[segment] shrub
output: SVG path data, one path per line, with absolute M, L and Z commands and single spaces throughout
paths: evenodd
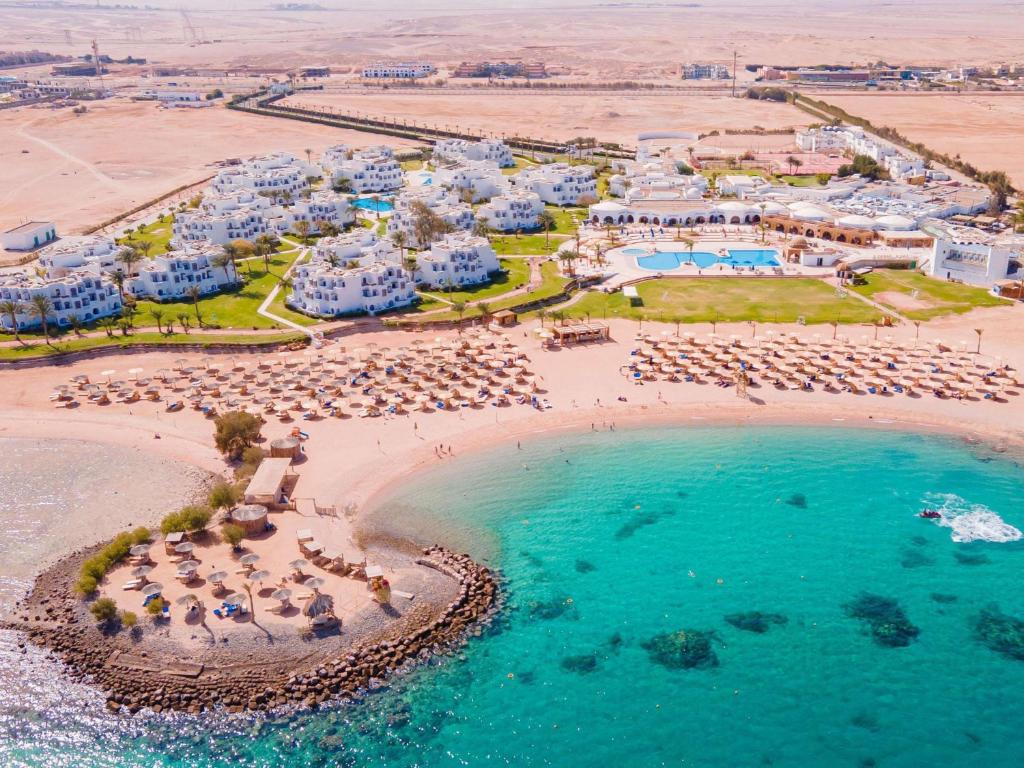
M 234 507 L 238 502 L 239 492 L 236 486 L 226 482 L 219 482 L 213 486 L 209 493 L 208 500 L 209 505 L 215 509 L 226 509 Z
M 163 598 L 157 597 L 149 602 L 146 607 L 146 610 L 149 615 L 155 617 L 159 617 L 162 613 L 165 602 Z
M 80 577 L 75 586 L 76 591 L 81 595 L 86 596 L 96 591 L 98 585 L 109 571 L 129 554 L 130 548 L 136 544 L 145 543 L 151 540 L 151 532 L 146 528 L 140 527 L 128 532 L 121 532 L 109 543 L 97 553 L 84 561 L 80 569 Z
M 75 588 L 76 592 L 83 597 L 94 593 L 98 587 L 98 580 L 94 577 L 90 575 L 82 575 L 76 583 Z
M 130 533 L 132 545 L 136 545 L 148 543 L 152 540 L 152 532 L 146 527 L 137 527 Z
M 255 441 L 259 438 L 263 420 L 255 415 L 240 411 L 223 413 L 215 418 L 215 445 L 220 452 L 232 460 L 240 459 L 245 449 L 251 447 Z
M 133 627 L 137 624 L 137 616 L 134 612 L 128 611 L 122 611 L 121 616 L 121 620 L 122 626 L 129 629 Z
M 239 525 L 232 523 L 227 523 L 222 526 L 221 533 L 223 539 L 234 547 L 238 546 L 245 536 L 245 530 Z
M 93 603 L 89 610 L 97 621 L 101 623 L 106 623 L 111 621 L 117 614 L 117 607 L 115 602 L 109 598 L 100 598 Z
M 161 530 L 164 535 L 174 532 L 197 531 L 204 529 L 209 523 L 213 513 L 209 506 L 192 505 L 182 508 L 179 512 L 170 513 L 161 520 Z

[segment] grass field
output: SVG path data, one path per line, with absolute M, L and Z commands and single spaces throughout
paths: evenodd
M 853 290 L 913 320 L 925 321 L 939 316 L 965 313 L 977 307 L 989 307 L 1012 304 L 1010 300 L 1000 298 L 981 288 L 938 280 L 911 270 L 875 270 L 865 276 L 863 284 L 853 286 Z
M 514 258 L 499 260 L 499 265 L 506 271 L 495 275 L 490 283 L 473 286 L 449 292 L 445 289 L 431 290 L 422 292 L 451 302 L 458 301 L 469 302 L 473 301 L 488 300 L 500 296 L 526 284 L 529 279 L 529 262 L 525 259 Z M 418 306 L 418 311 L 429 311 L 428 307 L 423 304 Z
M 530 302 L 555 296 L 562 292 L 568 280 L 560 275 L 557 264 L 549 261 L 541 265 L 542 282 L 538 288 L 525 294 L 519 294 L 502 299 L 499 295 L 495 300 L 487 302 L 489 311 L 494 312 Z M 451 320 L 458 319 L 458 314 L 452 311 L 429 316 L 429 320 Z M 463 314 L 463 318 L 471 318 L 480 315 L 478 308 L 470 306 Z
M 556 251 L 562 242 L 567 239 L 568 235 L 562 235 L 552 232 L 547 242 L 543 233 L 522 235 L 518 237 L 514 235 L 498 235 L 490 237 L 492 246 L 498 255 L 548 255 Z
M 131 241 L 138 242 L 147 242 L 152 245 L 148 255 L 150 257 L 162 254 L 167 252 L 169 241 L 172 235 L 172 218 L 167 216 L 161 216 L 158 220 L 144 227 L 141 232 L 136 231 L 131 234 L 131 240 L 127 236 L 116 241 L 121 244 L 125 244 Z
M 287 269 L 297 257 L 297 253 L 278 254 L 270 260 L 270 272 L 265 270 L 262 260 L 250 261 L 251 275 L 240 289 L 199 299 L 199 310 L 204 323 L 227 329 L 263 329 L 277 327 L 272 321 L 257 314 L 257 309 Z M 156 326 L 150 313 L 152 309 L 158 307 L 163 310 L 165 319 L 176 320 L 178 314 L 187 314 L 191 323 L 195 325 L 195 307 L 190 300 L 157 304 L 151 301 L 138 301 L 139 314 L 136 319 L 136 325 Z M 274 304 L 274 312 L 301 325 L 312 325 L 316 320 L 290 310 L 284 306 L 283 295 L 279 294 L 279 301 Z M 242 267 L 239 272 L 242 277 L 247 277 L 246 267 Z
M 590 316 L 596 319 L 610 317 L 668 322 L 734 322 L 747 321 L 770 322 L 796 322 L 801 316 L 807 324 L 832 322 L 849 323 L 875 322 L 883 317 L 880 312 L 854 297 L 839 298 L 834 288 L 817 279 L 778 279 L 694 278 L 690 279 L 664 279 L 641 282 L 636 287 L 642 301 L 642 306 L 634 306 L 619 292 L 612 294 L 593 292 L 563 311 L 567 317 L 576 318 Z
M 26 344 L 0 348 L 0 360 L 18 360 L 67 352 L 78 351 L 111 346 L 142 345 L 171 348 L 185 344 L 228 344 L 283 343 L 305 339 L 305 335 L 298 332 L 260 335 L 222 334 L 205 334 L 201 335 L 177 333 L 169 335 L 152 332 L 142 332 L 127 336 L 76 338 L 54 341 L 51 347 L 38 341 L 33 341 Z
M 796 187 L 805 187 L 819 188 L 823 186 L 818 183 L 816 175 L 783 175 L 778 177 L 782 181 L 791 186 Z

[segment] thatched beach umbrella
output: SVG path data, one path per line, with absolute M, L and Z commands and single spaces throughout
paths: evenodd
M 208 576 L 207 580 L 215 584 L 221 584 L 225 581 L 228 576 L 228 573 L 224 571 L 215 571 Z
M 261 583 L 271 577 L 271 573 L 266 570 L 257 570 L 247 575 L 247 578 L 256 583 Z
M 183 572 L 189 572 L 194 573 L 198 568 L 200 564 L 198 561 L 193 560 L 189 560 L 181 563 L 177 566 L 178 571 Z
M 326 582 L 325 579 L 318 577 L 313 577 L 306 580 L 302 585 L 316 592 L 325 585 Z
M 289 601 L 292 595 L 292 591 L 286 588 L 282 588 L 275 591 L 271 594 L 271 598 L 277 600 L 281 602 Z
M 190 554 L 194 550 L 195 546 L 193 542 L 186 542 L 188 541 L 177 544 L 174 548 L 174 552 L 181 554 Z
M 142 594 L 147 597 L 160 594 L 163 589 L 163 585 L 157 582 L 153 582 L 142 588 Z
M 303 609 L 303 615 L 307 617 L 310 621 L 321 616 L 334 616 L 334 599 L 330 595 L 320 594 L 316 594 L 307 602 Z
M 152 572 L 154 566 L 146 565 L 141 565 L 131 570 L 130 574 L 132 577 L 145 579 L 148 574 Z
M 240 563 L 245 566 L 252 566 L 260 560 L 260 555 L 253 553 L 245 555 L 240 558 Z
M 194 594 L 189 593 L 175 600 L 175 605 L 186 606 L 199 606 L 201 603 L 200 599 Z
M 141 557 L 149 554 L 151 545 L 147 544 L 139 544 L 130 548 L 129 553 L 132 557 Z

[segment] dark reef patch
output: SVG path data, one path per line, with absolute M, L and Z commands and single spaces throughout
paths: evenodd
M 651 661 L 672 670 L 713 668 L 719 666 L 719 661 L 714 649 L 715 642 L 721 642 L 713 630 L 682 629 L 676 632 L 660 634 L 643 643 L 642 647 L 647 651 Z
M 896 600 L 869 593 L 861 593 L 856 599 L 843 606 L 848 616 L 858 619 L 867 624 L 874 640 L 879 646 L 894 648 L 908 646 L 920 633 L 919 628 L 912 624 Z
M 564 670 L 580 674 L 588 674 L 597 670 L 598 666 L 598 659 L 594 652 L 589 654 L 574 655 L 565 657 L 561 660 L 560 665 Z
M 596 570 L 596 566 L 592 563 L 588 561 L 580 559 L 575 560 L 575 570 L 579 573 L 583 574 L 592 572 Z
M 1024 621 L 1016 617 L 1002 613 L 995 604 L 984 609 L 975 619 L 973 628 L 976 639 L 991 650 L 1008 658 L 1024 662 Z
M 805 495 L 801 493 L 795 493 L 784 503 L 799 509 L 806 509 L 808 505 L 807 500 Z
M 980 553 L 972 553 L 957 551 L 954 556 L 959 564 L 969 566 L 974 566 L 990 564 L 991 560 L 987 555 Z
M 762 634 L 768 631 L 771 627 L 784 625 L 789 621 L 785 615 L 774 613 L 766 613 L 758 611 L 741 612 L 724 616 L 725 621 L 740 630 Z
M 872 732 L 877 732 L 880 728 L 876 717 L 870 713 L 861 712 L 850 718 L 850 723 L 856 727 Z
M 906 549 L 902 551 L 901 563 L 902 567 L 910 569 L 934 565 L 935 560 L 919 551 L 912 549 Z
M 916 535 L 911 538 L 911 543 L 916 546 L 926 546 L 929 542 L 927 538 L 920 535 Z
M 570 599 L 554 597 L 544 601 L 533 601 L 528 604 L 529 615 L 533 618 L 545 620 L 552 620 L 568 614 L 570 618 L 576 619 L 575 608 Z
M 630 538 L 640 529 L 657 524 L 663 518 L 675 515 L 675 510 L 670 507 L 660 512 L 644 512 L 636 514 L 626 523 L 617 530 L 614 536 L 615 540 L 622 540 Z
M 947 604 L 955 602 L 958 600 L 958 596 L 950 594 L 944 593 L 932 592 L 930 595 L 931 599 L 936 602 L 942 604 Z

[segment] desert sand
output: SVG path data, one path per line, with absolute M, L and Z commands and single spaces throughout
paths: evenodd
M 706 93 L 603 92 L 513 91 L 486 90 L 480 93 L 463 90 L 447 93 L 412 94 L 407 92 L 379 91 L 362 94 L 326 90 L 302 93 L 285 99 L 283 103 L 335 109 L 342 111 L 392 119 L 399 118 L 443 127 L 449 125 L 499 136 L 517 134 L 565 141 L 581 135 L 635 146 L 638 132 L 657 130 L 680 130 L 706 133 L 712 130 L 763 128 L 772 129 L 806 126 L 811 120 L 806 114 L 789 105 Z M 758 138 L 745 137 L 749 142 L 758 143 Z
M 982 170 L 1004 170 L 1019 187 L 1024 185 L 1024 146 L 1021 141 L 1024 129 L 1024 93 L 995 93 L 931 94 L 864 93 L 822 94 L 817 96 L 877 125 L 894 127 L 910 139 L 922 142 L 938 151 L 960 156 Z
M 5 183 L 0 187 L 0 231 L 29 219 L 53 219 L 62 234 L 73 234 L 175 189 L 211 177 L 218 170 L 211 163 L 233 157 L 245 157 L 272 151 L 288 151 L 301 156 L 307 147 L 318 153 L 334 143 L 348 143 L 355 146 L 384 143 L 399 146 L 402 141 L 370 134 L 240 113 L 219 107 L 206 109 L 161 109 L 152 102 L 135 102 L 120 99 L 90 103 L 88 114 L 76 115 L 69 110 L 23 108 L 0 112 L 0 165 Z

